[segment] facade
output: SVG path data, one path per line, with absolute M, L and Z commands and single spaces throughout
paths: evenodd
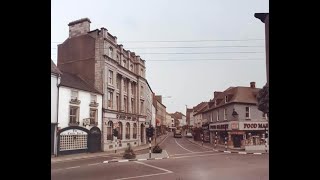
M 62 73 L 61 72 L 56 66 L 52 60 L 51 61 L 51 154 L 57 155 L 56 147 L 57 141 L 57 134 L 58 116 L 58 106 L 59 90 L 58 85 L 60 84 L 61 76 Z
M 146 98 L 145 102 L 146 116 L 146 126 L 149 127 L 149 125 L 152 125 L 152 114 L 153 98 L 153 93 L 151 88 L 148 82 L 146 80 L 147 85 L 146 86 Z M 155 127 L 154 125 L 153 127 Z
M 58 45 L 58 67 L 63 71 L 78 75 L 87 83 L 91 85 L 104 94 L 102 99 L 103 117 L 102 129 L 103 133 L 103 150 L 106 151 L 129 147 L 129 145 L 136 146 L 146 143 L 146 120 L 148 114 L 150 120 L 150 110 L 151 106 L 147 108 L 146 103 L 148 97 L 147 84 L 145 77 L 146 68 L 145 67 L 145 61 L 133 52 L 124 49 L 122 44 L 117 44 L 117 37 L 110 34 L 106 28 L 102 28 L 90 31 L 90 25 L 91 21 L 87 18 L 78 20 L 69 23 L 69 38 L 65 40 L 62 44 Z M 113 130 L 118 129 L 118 137 L 113 137 Z
M 224 146 L 225 138 L 227 138 L 227 144 L 229 148 L 235 148 L 255 150 L 260 148 L 264 151 L 264 143 L 265 133 L 268 129 L 268 123 L 265 114 L 258 110 L 256 97 L 260 89 L 255 87 L 255 82 L 251 82 L 249 87 L 231 87 L 224 91 L 216 93 L 213 99 L 209 103 L 209 109 L 202 112 L 203 118 L 209 120 L 210 142 L 213 143 L 216 138 L 217 144 Z
M 208 104 L 207 102 L 201 102 L 201 103 L 194 107 L 193 110 L 192 114 L 194 119 L 194 127 L 199 128 L 201 128 L 203 123 L 207 121 L 206 119 L 203 120 L 202 114 L 201 112 L 207 108 Z
M 174 120 L 174 125 L 176 128 L 180 128 L 186 125 L 186 116 L 180 112 L 176 112 L 174 113 L 169 114 L 171 115 L 171 116 Z
M 171 131 L 174 127 L 174 117 L 173 119 L 169 113 L 166 113 L 166 125 L 167 129 Z
M 83 152 L 98 152 L 102 150 L 101 138 L 102 120 L 102 93 L 98 91 L 92 86 L 89 85 L 79 77 L 76 75 L 65 72 L 63 72 L 59 86 L 59 105 L 58 112 L 59 128 L 57 145 L 58 149 L 57 150 L 58 154 L 69 154 Z
M 165 133 L 166 125 L 165 126 L 166 120 L 166 106 L 162 104 L 162 97 L 161 95 L 157 95 L 155 96 L 156 104 L 156 127 L 157 135 L 163 134 Z

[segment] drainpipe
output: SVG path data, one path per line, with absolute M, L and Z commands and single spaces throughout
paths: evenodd
M 58 121 L 59 117 L 58 119 L 59 111 L 59 88 L 60 80 L 60 76 L 58 73 L 57 78 L 57 84 L 56 84 L 58 92 L 57 95 L 57 118 L 56 127 L 54 133 L 55 131 L 54 135 L 55 139 L 54 137 L 54 155 L 57 156 L 58 147 L 57 146 L 57 135 Z

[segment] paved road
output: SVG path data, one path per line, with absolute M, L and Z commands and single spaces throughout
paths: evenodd
M 107 157 L 63 163 L 58 163 L 52 164 L 51 178 L 54 180 L 84 180 L 133 179 L 153 180 L 162 179 L 177 180 L 175 179 L 190 180 L 194 179 L 201 180 L 211 179 L 227 180 L 231 179 L 244 180 L 265 180 L 269 179 L 268 170 L 269 163 L 268 159 L 270 155 L 246 155 L 232 154 L 209 151 L 209 150 L 191 143 L 184 138 L 174 138 L 170 135 L 161 145 L 168 153 L 170 157 L 169 159 L 132 162 L 125 162 L 104 164 L 103 161 L 108 160 L 114 157 Z M 140 153 L 145 153 L 145 151 L 140 151 Z

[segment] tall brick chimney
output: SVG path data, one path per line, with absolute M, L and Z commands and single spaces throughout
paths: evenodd
M 91 22 L 89 18 L 83 18 L 75 21 L 73 21 L 68 24 L 69 28 L 69 38 L 70 38 L 84 34 L 85 34 L 90 31 L 90 24 Z
M 255 82 L 250 82 L 250 86 L 251 88 L 255 88 L 256 87 Z

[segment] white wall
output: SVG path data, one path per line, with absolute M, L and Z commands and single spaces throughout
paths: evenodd
M 195 126 L 195 124 L 193 123 L 195 123 L 194 119 L 193 112 L 190 112 L 190 125 Z
M 71 92 L 72 88 L 64 87 L 65 86 L 60 86 L 59 93 L 59 122 L 58 127 L 63 128 L 68 127 L 69 121 L 69 109 L 71 96 Z M 80 106 L 79 119 L 79 126 L 83 126 L 83 119 L 85 118 L 89 118 L 90 116 L 90 107 L 89 105 L 91 101 L 91 94 L 94 94 L 94 93 L 84 91 L 80 90 L 76 90 L 79 92 L 78 96 L 78 100 L 82 101 L 81 102 L 79 106 Z M 94 95 L 97 95 L 97 103 L 99 103 L 99 106 L 97 107 L 98 111 L 98 126 L 101 131 L 102 129 L 102 95 L 98 94 Z M 86 126 L 87 129 L 91 129 L 93 127 L 91 126 Z
M 182 116 L 181 125 L 182 126 L 187 125 L 186 120 L 186 116 Z
M 57 105 L 58 89 L 57 84 L 59 83 L 60 79 L 60 77 L 58 81 L 58 78 L 56 75 L 52 75 L 51 73 L 51 123 L 56 123 L 57 121 Z
M 152 118 L 151 123 L 153 127 L 156 127 L 156 110 L 153 104 L 152 105 Z

